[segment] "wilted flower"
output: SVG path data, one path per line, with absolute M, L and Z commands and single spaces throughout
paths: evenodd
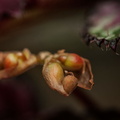
M 51 88 L 63 94 L 64 95 L 68 96 L 77 86 L 86 89 L 92 89 L 93 84 L 93 76 L 92 74 L 90 62 L 86 59 L 83 58 L 76 54 L 72 53 L 66 53 L 62 50 L 63 51 L 58 51 L 58 53 L 49 56 L 45 59 L 45 63 L 44 64 L 42 73 L 48 84 Z

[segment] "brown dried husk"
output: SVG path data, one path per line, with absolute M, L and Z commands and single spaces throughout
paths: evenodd
M 51 88 L 66 96 L 69 96 L 71 93 L 77 86 L 82 88 L 90 90 L 90 88 L 91 90 L 94 83 L 93 80 L 93 76 L 90 63 L 89 60 L 83 58 L 84 63 L 82 69 L 75 71 L 68 71 L 63 68 L 62 68 L 61 62 L 56 59 L 55 59 L 54 55 L 52 55 L 48 57 L 45 61 L 42 72 L 45 79 L 47 83 L 50 87 Z M 48 65 L 55 63 L 55 62 L 59 64 L 61 67 L 60 69 L 58 68 L 51 68 L 50 71 Z M 58 74 L 59 72 L 55 73 L 54 71 L 60 70 L 61 72 L 61 68 L 63 69 L 64 75 L 62 75 L 62 77 L 58 75 L 55 74 Z M 56 67 L 58 66 L 54 66 L 52 67 Z
M 91 90 L 94 84 L 93 80 L 93 76 L 90 62 L 88 61 L 90 60 L 88 60 L 84 58 L 83 57 L 84 63 L 83 67 L 78 76 L 79 82 L 78 81 L 78 86 L 85 89 Z

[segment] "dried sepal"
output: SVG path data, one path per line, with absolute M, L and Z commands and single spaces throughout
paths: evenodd
M 48 51 L 43 51 L 39 53 L 37 57 L 38 58 L 38 62 L 41 64 L 43 64 L 45 59 L 52 54 Z
M 3 79 L 13 77 L 22 73 L 26 71 L 32 67 L 37 64 L 37 59 L 35 55 L 31 54 L 29 50 L 27 49 L 25 49 L 21 52 L 16 52 L 18 51 L 12 52 L 7 52 L 3 53 L 5 52 L 1 53 L 3 54 L 2 58 L 3 56 L 3 59 L 2 63 L 1 63 L 3 67 L 1 68 L 0 73 L 0 79 Z M 3 65 L 6 64 L 6 61 L 3 61 L 6 60 L 7 57 L 7 60 L 10 60 L 8 63 L 7 64 L 8 67 L 7 68 Z M 12 58 L 13 60 L 14 58 L 17 64 L 13 64 L 14 62 L 14 59 L 12 62 L 11 57 L 11 56 L 8 55 L 11 55 L 12 53 Z M 8 59 L 9 57 L 10 59 Z
M 89 60 L 83 58 L 84 60 L 84 64 L 83 68 L 80 72 L 78 86 L 82 88 L 90 90 L 91 88 L 92 90 L 92 86 L 94 85 L 93 79 L 93 76 L 90 63 Z

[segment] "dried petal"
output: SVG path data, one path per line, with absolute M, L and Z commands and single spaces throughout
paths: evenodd
M 92 89 L 93 84 L 94 84 L 93 80 L 93 76 L 90 63 L 87 59 L 84 59 L 84 66 L 81 72 L 80 71 L 79 79 L 78 86 L 84 88 L 84 89 L 88 89 L 88 90 Z

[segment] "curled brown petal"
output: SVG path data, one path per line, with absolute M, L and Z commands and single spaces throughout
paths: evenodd
M 90 90 L 90 88 L 91 90 L 94 83 L 93 80 L 93 76 L 90 63 L 89 60 L 83 58 L 84 60 L 84 65 L 82 71 L 80 71 L 79 79 L 78 86 L 82 88 Z

